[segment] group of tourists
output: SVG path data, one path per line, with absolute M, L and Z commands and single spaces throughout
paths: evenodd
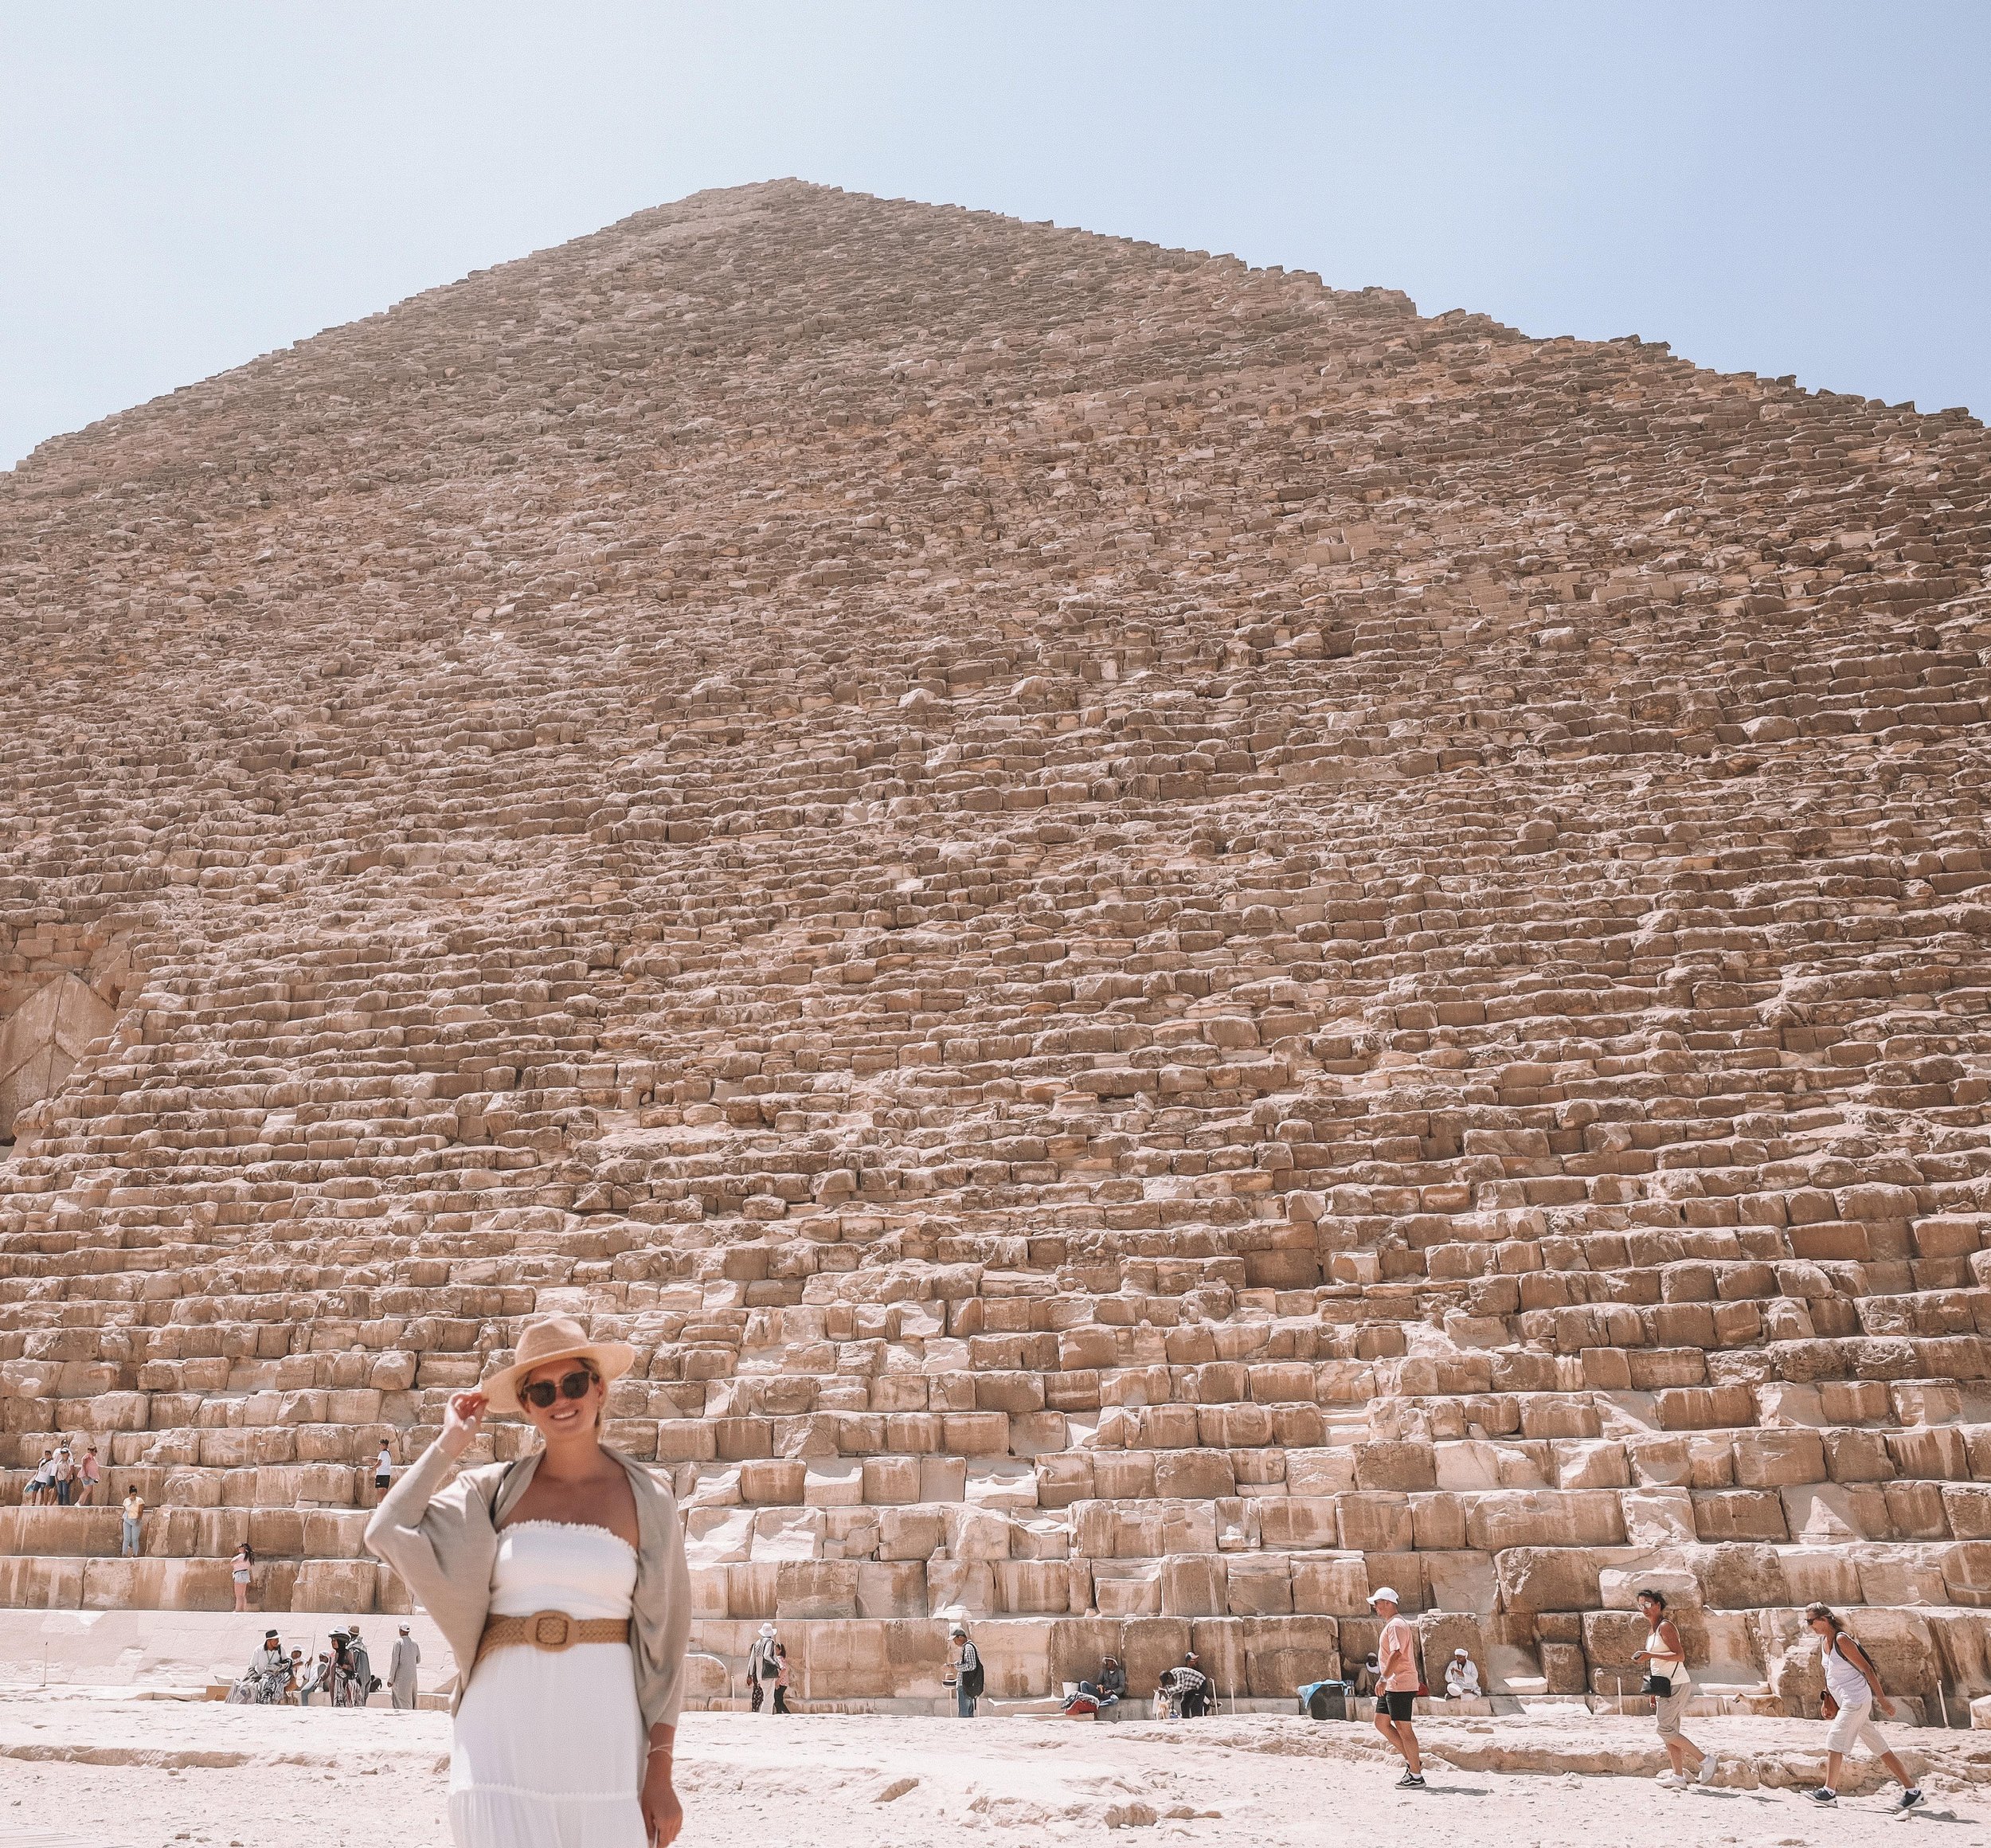
M 1836 1803 L 1844 1756 L 1856 1743 L 1877 1758 L 1903 1788 L 1895 1810 L 1905 1813 L 1923 1806 L 1925 1796 L 1873 1722 L 1874 1713 L 1889 1717 L 1895 1710 L 1871 1659 L 1830 1607 L 1816 1602 L 1805 1607 L 1805 1621 L 1819 1642 L 1825 1685 L 1821 1714 L 1827 1723 L 1825 1778 L 1810 1794 L 1812 1801 L 1826 1807 Z M 1636 1595 L 1649 1631 L 1644 1646 L 1631 1660 L 1645 1671 L 1641 1692 L 1653 1699 L 1657 1727 L 1669 1764 L 1657 1781 L 1672 1789 L 1712 1784 L 1720 1768 L 1716 1756 L 1687 1738 L 1681 1724 L 1694 1685 L 1680 1635 L 1662 1592 L 1649 1588 Z M 1385 1586 L 1369 1599 L 1383 1623 L 1375 1658 L 1377 1729 L 1405 1763 L 1397 1787 L 1417 1791 L 1427 1787 L 1412 1716 L 1422 1682 L 1416 1661 L 1416 1631 L 1400 1611 L 1396 1590 Z
M 103 1476 L 97 1447 L 91 1443 L 79 1457 L 71 1446 L 65 1444 L 42 1451 L 41 1456 L 23 1490 L 24 1505 L 55 1506 L 86 1505 L 93 1502 Z
M 228 1699 L 233 1704 L 311 1706 L 317 1698 L 335 1708 L 364 1707 L 382 1686 L 357 1624 L 333 1628 L 327 1646 L 311 1662 L 300 1646 L 285 1650 L 278 1630 L 268 1630 L 244 1675 L 232 1686 Z M 387 1682 L 393 1709 L 413 1711 L 417 1704 L 420 1649 L 408 1624 L 402 1624 L 393 1648 Z

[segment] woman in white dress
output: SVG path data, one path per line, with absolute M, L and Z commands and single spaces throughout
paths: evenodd
M 621 1344 L 593 1341 L 571 1317 L 533 1323 L 521 1335 L 514 1363 L 450 1400 L 441 1436 L 390 1490 L 366 1530 L 369 1548 L 395 1567 L 448 1639 L 459 1665 L 449 1798 L 451 1830 L 460 1848 L 668 1848 L 683 1821 L 672 1783 L 672 1756 L 690 1618 L 689 1583 L 675 1499 L 660 1478 L 600 1442 L 600 1423 L 608 1384 L 630 1366 L 634 1352 Z M 444 1480 L 493 1412 L 518 1412 L 541 1435 L 543 1447 L 513 1463 L 487 1465 Z

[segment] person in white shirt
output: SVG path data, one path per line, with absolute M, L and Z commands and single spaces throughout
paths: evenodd
M 1478 1670 L 1464 1648 L 1457 1649 L 1445 1670 L 1445 1692 L 1447 1698 L 1478 1698 L 1481 1693 Z
M 390 1447 L 384 1438 L 381 1443 L 374 1465 L 374 1482 L 377 1500 L 385 1494 L 391 1485 L 393 1464 Z
M 1828 1807 L 1836 1803 L 1836 1784 L 1845 1755 L 1856 1742 L 1878 1758 L 1902 1786 L 1903 1793 L 1894 1807 L 1903 1813 L 1921 1807 L 1926 1799 L 1872 1720 L 1876 1705 L 1884 1717 L 1895 1713 L 1894 1703 L 1885 1695 L 1870 1658 L 1828 1605 L 1815 1602 L 1805 1608 L 1805 1623 L 1820 1641 L 1825 1682 L 1824 1713 L 1830 1725 L 1826 1737 L 1827 1763 L 1825 1783 L 1811 1792 L 1813 1801 Z

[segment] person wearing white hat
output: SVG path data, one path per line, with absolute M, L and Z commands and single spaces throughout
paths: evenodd
M 366 1528 L 368 1548 L 394 1568 L 443 1632 L 458 1662 L 448 1808 L 456 1848 L 669 1848 L 683 1826 L 671 1770 L 690 1619 L 690 1582 L 676 1502 L 663 1478 L 601 1441 L 601 1423 L 610 1385 L 633 1364 L 636 1352 L 624 1343 L 593 1340 L 573 1317 L 550 1317 L 526 1326 L 510 1363 L 449 1400 L 441 1435 L 390 1489 Z M 486 1464 L 448 1478 L 494 1412 L 521 1416 L 539 1435 L 541 1446 L 514 1462 Z
M 1465 1648 L 1455 1649 L 1453 1657 L 1445 1669 L 1445 1692 L 1447 1698 L 1478 1698 L 1481 1693 L 1477 1670 Z
M 1402 1757 L 1406 1768 L 1397 1788 L 1420 1790 L 1426 1788 L 1412 1719 L 1420 1678 L 1416 1663 L 1416 1631 L 1399 1613 L 1398 1593 L 1394 1587 L 1385 1586 L 1371 1593 L 1367 1601 L 1383 1622 L 1377 1650 L 1379 1664 L 1375 1724 L 1385 1739 Z
M 410 1625 L 401 1624 L 390 1659 L 389 1682 L 393 1707 L 397 1710 L 413 1710 L 418 1703 L 418 1667 L 421 1658 L 419 1646 L 412 1636 Z

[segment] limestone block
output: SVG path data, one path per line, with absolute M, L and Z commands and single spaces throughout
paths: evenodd
M 1632 1479 L 1623 1443 L 1610 1440 L 1557 1440 L 1551 1447 L 1555 1486 L 1565 1490 L 1628 1488 Z
M 1070 1576 L 1062 1560 L 1011 1560 L 996 1563 L 993 1567 L 995 1608 L 1005 1614 L 1035 1615 L 1064 1615 L 1070 1608 Z
M 1492 1613 L 1500 1607 L 1499 1580 L 1492 1557 L 1482 1552 L 1467 1550 L 1420 1552 L 1430 1607 L 1438 1611 Z M 1296 1561 L 1296 1599 L 1299 1568 Z
M 0 1027 L 0 1139 L 12 1137 L 16 1115 L 58 1092 L 90 1044 L 110 1033 L 115 1018 L 112 1007 L 76 976 L 65 972 L 37 989 Z
M 1256 1699 L 1282 1699 L 1311 1681 L 1339 1677 L 1342 1662 L 1339 1624 L 1332 1616 L 1271 1615 L 1250 1617 L 1236 1627 L 1243 1656 L 1244 1677 L 1242 1689 L 1227 1680 L 1222 1685 L 1225 1693 L 1240 1693 Z M 1199 1654 L 1211 1660 L 1217 1658 L 1216 1626 L 1198 1623 L 1194 1631 Z
M 1764 1489 L 1821 1482 L 1827 1478 L 1823 1443 L 1814 1431 L 1776 1429 L 1741 1432 L 1734 1439 L 1736 1482 L 1744 1488 Z
M 923 1455 L 919 1458 L 920 1478 L 919 1500 L 922 1504 L 961 1501 L 965 1493 L 967 1464 L 964 1458 L 958 1455 Z
M 1339 1544 L 1345 1548 L 1368 1554 L 1411 1551 L 1414 1547 L 1414 1518 L 1408 1496 L 1402 1494 L 1355 1492 L 1336 1497 Z M 1324 1539 L 1320 1545 L 1335 1544 Z
M 1356 1487 L 1363 1490 L 1409 1491 L 1434 1489 L 1438 1485 L 1432 1446 L 1417 1443 L 1387 1442 L 1358 1444 L 1354 1447 Z
M 944 1510 L 945 1545 L 955 1560 L 1007 1560 L 1010 1556 L 1011 1520 L 1003 1513 L 966 1503 L 948 1505 Z
M 374 1610 L 377 1575 L 372 1560 L 334 1561 L 312 1560 L 299 1564 L 288 1601 L 299 1608 L 362 1614 Z
M 1811 1602 L 1821 1602 L 1836 1607 L 1859 1601 L 1860 1594 L 1857 1565 L 1850 1556 L 1839 1550 L 1798 1545 L 1779 1549 L 1779 1557 L 1791 1604 L 1800 1607 Z
M 1294 1556 L 1291 1562 L 1291 1592 L 1294 1612 L 1302 1614 L 1359 1616 L 1367 1614 L 1369 1584 L 1365 1556 L 1358 1552 L 1324 1556 L 1316 1555 Z M 1489 1562 L 1485 1573 L 1489 1604 L 1494 1584 Z
M 1144 1615 L 1126 1623 L 1119 1632 L 1119 1654 L 1128 1674 L 1130 1694 L 1151 1696 L 1162 1673 L 1177 1665 L 1192 1646 L 1192 1625 L 1188 1620 Z M 1109 1615 L 1101 1603 L 1101 1616 Z
M 1419 1552 L 1462 1550 L 1468 1546 L 1468 1525 L 1465 1498 L 1455 1494 L 1440 1493 L 1415 1495 L 1411 1499 L 1414 1541 Z
M 724 1572 L 726 1580 L 726 1607 L 730 1617 L 737 1621 L 773 1619 L 776 1611 L 780 1561 L 756 1560 L 748 1563 L 730 1563 L 722 1567 L 707 1569 Z
M 1919 1549 L 1891 1547 L 1865 1548 L 1856 1557 L 1862 1603 L 1903 1607 L 1947 1603 L 1950 1599 L 1941 1563 Z
M 1717 1545 L 1698 1550 L 1694 1556 L 1695 1569 L 1702 1588 L 1702 1601 L 1711 1607 L 1728 1610 L 1783 1606 L 1791 1602 L 1790 1593 L 1778 1552 L 1770 1546 L 1732 1544 Z
M 1623 1516 L 1617 1494 L 1606 1490 L 1571 1492 L 1509 1491 L 1478 1494 L 1467 1498 L 1468 1544 L 1475 1550 L 1497 1552 L 1512 1547 L 1607 1547 L 1625 1542 Z
M 1600 1561 L 1589 1549 L 1516 1547 L 1497 1552 L 1494 1560 L 1502 1609 L 1511 1613 L 1594 1609 L 1599 1602 Z
M 1353 1449 L 1298 1448 L 1286 1451 L 1285 1478 L 1289 1494 L 1294 1496 L 1327 1496 L 1355 1489 Z
M 827 1527 L 823 1514 L 819 1509 L 800 1508 L 762 1508 L 755 1513 L 751 1560 L 757 1565 L 812 1560 L 819 1557 Z
M 1236 1616 L 1269 1616 L 1290 1615 L 1293 1608 L 1289 1562 L 1283 1553 L 1233 1555 L 1226 1560 L 1228 1614 Z
M 1158 1560 L 1111 1560 L 1095 1557 L 1090 1562 L 1095 1605 L 1101 1616 L 1122 1619 L 1161 1615 L 1162 1576 L 1165 1563 Z
M 1780 1541 L 1792 1537 L 1793 1530 L 1787 1525 L 1785 1502 L 1776 1492 L 1763 1490 L 1736 1490 L 1695 1493 L 1692 1500 L 1697 1533 L 1702 1541 L 1711 1544 L 1731 1540 Z M 1806 1495 L 1811 1491 L 1797 1490 L 1785 1492 L 1793 1496 Z
M 1285 1549 L 1330 1548 L 1339 1545 L 1340 1525 L 1336 1497 L 1288 1495 L 1267 1498 L 1257 1508 L 1260 1543 L 1265 1547 Z
M 1692 1607 L 1702 1603 L 1704 1588 L 1696 1571 L 1685 1565 L 1665 1564 L 1654 1559 L 1625 1565 L 1603 1567 L 1599 1572 L 1599 1601 L 1602 1609 L 1636 1612 L 1637 1594 L 1646 1588 L 1659 1590 L 1668 1599 L 1669 1607 Z
M 1627 1491 L 1620 1497 L 1627 1543 L 1639 1547 L 1662 1547 L 1696 1542 L 1700 1537 L 1692 1498 L 1689 1493 L 1680 1489 L 1664 1489 L 1646 1491 Z
M 746 1561 L 752 1557 L 756 1511 L 742 1507 L 686 1507 L 682 1516 L 687 1561 L 694 1569 Z
M 878 1554 L 882 1561 L 925 1561 L 946 1544 L 945 1507 L 917 1505 L 909 1508 L 887 1508 L 880 1509 Z
M 1940 1491 L 1944 1513 L 1950 1533 L 1959 1541 L 1991 1541 L 1991 1485 L 1978 1484 L 1944 1483 Z
M 860 1567 L 855 1562 L 795 1560 L 780 1562 L 776 1571 L 776 1615 L 780 1619 L 853 1618 L 856 1617 Z
M 1154 1494 L 1163 1498 L 1199 1500 L 1233 1497 L 1237 1492 L 1236 1478 L 1229 1457 L 1225 1452 L 1199 1449 L 1161 1455 L 1154 1459 Z
M 1821 1485 L 1782 1490 L 1784 1516 L 1782 1534 L 1760 1533 L 1746 1537 L 1781 1538 L 1813 1545 L 1840 1542 L 1865 1537 L 1873 1521 L 1874 1497 L 1860 1498 L 1855 1489 Z M 1703 1537 L 1745 1537 L 1739 1534 L 1704 1534 Z M 1705 1498 L 1696 1497 L 1697 1517 Z M 1884 1502 L 1879 1508 L 1884 1518 Z
M 975 1465 L 967 1470 L 964 1486 L 965 1501 L 984 1509 L 1008 1512 L 1031 1511 L 1037 1507 L 1037 1475 L 1032 1465 L 1023 1462 L 1009 1461 Z

